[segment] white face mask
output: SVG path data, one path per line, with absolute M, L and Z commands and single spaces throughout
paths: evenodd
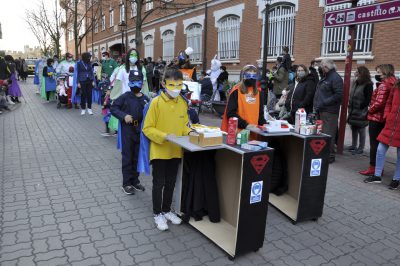
M 102 59 L 102 60 L 106 60 L 107 58 L 103 56 Z
M 130 57 L 129 60 L 131 64 L 136 64 L 136 63 L 138 59 L 135 57 Z
M 166 91 L 170 97 L 171 96 L 173 98 L 177 98 L 179 95 L 181 91 L 181 90 L 176 89 L 172 90 L 170 90 L 166 89 Z

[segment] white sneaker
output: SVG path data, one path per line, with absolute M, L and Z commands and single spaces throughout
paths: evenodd
M 81 114 L 82 116 L 85 115 L 86 110 L 84 108 L 82 111 L 81 109 Z
M 173 225 L 174 224 L 177 225 L 181 224 L 182 220 L 174 213 L 170 211 L 171 212 L 165 213 L 164 214 L 165 219 L 171 221 Z
M 92 109 L 88 109 L 88 113 L 89 115 L 93 115 L 93 113 Z
M 157 214 L 159 215 L 155 215 L 154 218 L 157 228 L 162 231 L 168 230 L 167 220 L 166 219 L 163 214 Z

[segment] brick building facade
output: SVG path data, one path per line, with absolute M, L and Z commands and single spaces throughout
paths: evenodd
M 198 65 L 198 69 L 202 68 L 204 45 L 206 45 L 206 62 L 209 69 L 211 59 L 217 54 L 230 73 L 236 75 L 245 64 L 261 64 L 265 5 L 265 0 L 192 0 L 194 4 L 189 9 L 154 11 L 145 21 L 142 28 L 142 37 L 144 42 L 140 50 L 141 55 L 155 58 L 162 56 L 166 59 L 175 56 L 189 44 L 195 48 L 193 63 Z M 270 67 L 281 52 L 282 46 L 289 46 L 294 63 L 308 65 L 312 59 L 320 60 L 325 57 L 330 57 L 336 61 L 339 71 L 344 71 L 346 28 L 323 29 L 323 15 L 326 10 L 345 8 L 349 5 L 345 4 L 329 7 L 325 6 L 325 0 L 272 0 L 269 21 L 269 37 L 268 61 Z M 400 21 L 390 21 L 369 25 L 359 25 L 357 29 L 356 48 L 353 65 L 365 64 L 369 69 L 374 70 L 375 66 L 384 63 L 393 63 L 396 69 L 400 71 L 400 64 L 396 49 L 398 41 L 394 36 L 400 36 Z M 135 47 L 135 13 L 129 1 L 109 0 L 107 4 L 103 4 L 101 17 L 96 19 L 98 25 L 93 29 L 94 35 L 89 34 L 86 39 L 86 46 L 82 50 L 91 51 L 94 55 L 99 57 L 102 51 L 111 51 L 114 56 L 118 56 L 121 49 L 121 33 L 118 28 L 118 23 L 125 18 L 122 12 L 127 9 L 128 38 L 129 46 Z M 157 8 L 159 2 L 155 0 L 152 6 L 144 6 L 143 15 L 152 8 Z M 359 5 L 374 3 L 381 0 L 360 0 Z M 71 52 L 73 48 L 73 41 L 69 40 L 66 46 Z M 192 2 L 181 0 L 175 0 L 174 2 Z M 124 8 L 124 3 L 128 3 L 128 8 Z

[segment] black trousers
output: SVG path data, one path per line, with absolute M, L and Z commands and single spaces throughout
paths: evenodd
M 181 159 L 172 159 L 164 160 L 160 159 L 156 159 L 151 161 L 152 166 L 153 180 L 152 198 L 153 204 L 153 210 L 154 214 L 158 215 L 162 212 L 166 213 L 171 210 L 171 206 L 174 189 L 179 165 Z
M 92 81 L 87 81 L 89 82 L 80 82 L 81 86 L 81 109 L 86 109 L 86 103 L 88 109 L 91 109 L 92 101 L 92 90 L 93 88 Z
M 140 183 L 139 178 L 139 172 L 138 174 L 137 169 L 139 150 L 140 144 L 139 139 L 139 135 L 133 132 L 134 127 L 126 127 L 121 131 L 122 139 L 122 164 L 123 186 L 127 186 L 136 185 Z
M 375 166 L 376 162 L 376 157 L 379 141 L 377 141 L 377 137 L 378 137 L 380 133 L 383 129 L 385 125 L 384 123 L 377 122 L 373 121 L 369 121 L 369 127 L 370 147 L 370 164 L 371 166 Z
M 51 91 L 46 91 L 46 97 L 47 101 L 49 101 L 51 93 Z
M 338 119 L 339 115 L 337 114 L 330 113 L 326 112 L 321 112 L 319 113 L 319 117 L 323 122 L 323 128 L 322 132 L 332 137 L 331 141 L 330 152 L 330 158 L 335 158 L 336 151 L 335 148 L 336 138 L 338 130 Z

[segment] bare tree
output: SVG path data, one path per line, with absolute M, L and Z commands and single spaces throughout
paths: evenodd
M 125 1 L 136 5 L 137 13 L 136 17 L 134 17 L 135 23 L 135 37 L 136 47 L 139 51 L 143 44 L 142 31 L 142 27 L 151 14 L 155 14 L 162 15 L 168 13 L 168 11 L 173 11 L 177 12 L 183 9 L 194 8 L 197 1 L 195 0 L 186 0 L 185 3 L 177 3 L 173 0 L 160 0 L 156 1 L 152 0 L 131 0 Z M 152 4 L 154 5 L 152 9 L 146 10 L 146 4 Z
M 37 39 L 41 47 L 43 54 L 47 55 L 51 52 L 58 56 L 61 54 L 60 42 L 62 34 L 61 28 L 62 18 L 61 10 L 57 7 L 57 0 L 55 0 L 55 4 L 54 8 L 50 11 L 46 6 L 43 0 L 41 0 L 38 4 L 37 10 L 26 10 L 26 21 L 33 33 Z
M 60 0 L 60 5 L 65 11 L 66 15 L 64 24 L 66 31 L 72 30 L 73 35 L 74 39 L 75 57 L 78 58 L 78 53 L 81 49 L 82 42 L 85 38 L 92 30 L 95 27 L 96 21 L 92 18 L 97 17 L 102 13 L 103 8 L 110 0 L 86 0 L 82 1 L 76 0 Z

